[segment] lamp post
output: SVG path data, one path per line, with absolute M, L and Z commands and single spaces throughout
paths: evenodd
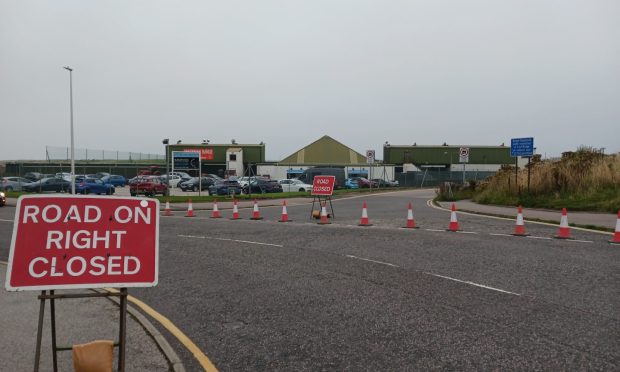
M 71 192 L 74 196 L 75 192 L 75 169 L 74 146 L 74 135 L 73 114 L 73 110 L 72 77 L 72 73 L 73 69 L 68 66 L 62 67 L 69 71 L 70 79 L 70 144 L 71 166 L 71 175 L 70 179 L 71 185 Z
M 170 191 L 169 174 L 169 168 L 168 151 L 169 139 L 167 138 L 162 140 L 162 144 L 166 145 L 165 146 L 165 151 L 166 171 L 166 180 L 167 190 L 167 194 L 170 195 Z

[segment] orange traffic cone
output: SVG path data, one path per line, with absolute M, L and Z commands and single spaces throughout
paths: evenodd
M 566 208 L 563 208 L 562 213 L 562 215 L 558 235 L 554 238 L 561 239 L 571 239 L 570 232 L 570 228 L 568 224 L 567 212 Z
M 365 201 L 364 200 L 363 205 L 362 216 L 359 224 L 357 225 L 360 226 L 371 226 L 373 225 L 369 223 L 369 220 L 367 210 L 367 206 Z
M 611 241 L 608 241 L 612 244 L 620 244 L 620 211 L 619 211 L 616 225 L 614 235 Z
M 164 216 L 172 216 L 173 214 L 171 210 L 170 205 L 168 200 L 166 200 L 164 212 Z
M 218 208 L 217 201 L 218 200 L 214 200 L 212 214 L 211 218 L 221 218 L 221 216 Z
M 237 200 L 234 200 L 233 203 L 233 211 L 232 218 L 230 219 L 235 220 L 240 219 L 239 213 Z
M 526 233 L 523 216 L 522 207 L 523 206 L 518 206 L 518 211 L 514 233 L 511 235 L 518 236 L 527 236 L 530 235 Z
M 327 224 L 331 224 L 331 223 L 328 219 L 328 215 L 326 211 L 326 207 L 325 204 L 323 204 L 321 209 L 320 216 L 320 221 L 317 223 L 322 225 Z
M 256 200 L 254 200 L 254 204 L 252 217 L 249 219 L 254 220 L 260 220 L 264 219 L 260 216 L 259 208 Z
M 186 214 L 185 217 L 195 217 L 193 210 L 193 207 L 191 199 L 189 199 L 188 204 L 188 209 Z
M 414 219 L 413 210 L 411 202 L 408 204 L 407 221 L 406 226 L 403 228 L 412 228 L 416 229 L 419 227 L 417 227 Z
M 287 206 L 286 200 L 284 200 L 282 206 L 282 210 L 281 219 L 277 222 L 290 222 L 292 221 L 288 219 Z
M 456 211 L 456 207 L 454 203 L 452 203 L 451 212 L 450 224 L 447 230 L 453 232 L 460 231 L 460 228 L 458 223 Z

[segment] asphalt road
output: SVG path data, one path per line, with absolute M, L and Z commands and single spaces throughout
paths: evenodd
M 262 208 L 263 221 L 249 221 L 250 210 L 241 210 L 243 220 L 211 219 L 205 210 L 192 219 L 179 216 L 162 218 L 160 236 L 160 282 L 156 288 L 131 290 L 132 294 L 148 303 L 182 329 L 222 371 L 251 370 L 416 370 L 425 369 L 477 370 L 534 369 L 557 370 L 620 370 L 620 248 L 606 244 L 610 236 L 573 230 L 574 241 L 547 239 L 557 233 L 557 227 L 528 224 L 529 238 L 507 236 L 514 228 L 514 222 L 469 215 L 458 215 L 463 233 L 446 232 L 450 213 L 426 206 L 433 193 L 425 190 L 390 193 L 334 201 L 335 219 L 331 225 L 321 226 L 309 219 L 310 205 L 288 206 L 291 223 L 277 223 L 282 208 Z M 0 260 L 7 260 L 14 208 L 0 208 Z M 168 338 L 190 370 L 200 369 L 194 357 L 168 334 Z M 405 225 L 408 201 L 413 202 L 416 221 L 421 228 L 413 231 L 398 228 Z M 367 201 L 372 227 L 358 227 L 363 199 Z

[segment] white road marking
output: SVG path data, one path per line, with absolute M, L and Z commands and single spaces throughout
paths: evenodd
M 520 294 L 488 286 L 476 283 L 469 281 L 465 281 L 442 275 L 425 272 L 424 273 L 424 274 L 453 281 L 470 285 L 495 291 L 499 292 L 513 295 L 517 296 L 521 296 Z
M 0 222 L 13 222 L 15 221 L 11 220 L 0 219 Z
M 445 232 L 445 230 L 431 229 L 425 229 L 426 231 L 441 232 Z
M 477 232 L 463 231 L 456 231 L 457 233 L 464 234 L 478 234 Z
M 593 241 L 582 240 L 572 239 L 567 239 L 567 241 L 577 242 L 586 243 L 593 243 Z
M 509 234 L 495 233 L 489 233 L 489 235 L 496 236 L 503 236 L 512 237 L 514 236 Z
M 241 243 L 260 245 L 269 246 L 280 247 L 284 247 L 283 245 L 277 244 L 268 243 L 252 241 L 241 240 L 225 238 L 220 238 L 204 236 L 186 235 L 181 235 L 180 233 L 179 237 L 189 238 L 202 239 L 206 239 L 223 241 L 227 241 Z
M 399 266 L 393 264 L 375 260 L 369 259 L 364 258 L 351 255 L 345 255 L 345 257 L 361 260 L 375 263 L 389 266 L 398 268 Z
M 553 240 L 551 239 L 553 238 L 547 237 L 531 236 L 527 236 L 527 238 L 534 239 Z

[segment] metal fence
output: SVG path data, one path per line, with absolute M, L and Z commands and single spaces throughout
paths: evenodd
M 110 150 L 84 149 L 75 148 L 74 155 L 75 160 L 86 161 L 110 161 L 108 162 L 119 161 L 138 161 L 165 160 L 165 154 L 154 154 L 135 152 L 118 151 Z M 69 147 L 64 147 L 46 146 L 46 161 L 68 161 L 71 157 Z
M 433 187 L 445 182 L 452 182 L 462 184 L 464 179 L 467 182 L 472 180 L 477 181 L 483 180 L 488 177 L 496 174 L 496 172 L 482 171 L 466 171 L 464 176 L 463 171 L 435 170 L 428 169 L 428 170 L 412 172 L 399 173 L 396 178 L 401 186 L 418 187 Z

